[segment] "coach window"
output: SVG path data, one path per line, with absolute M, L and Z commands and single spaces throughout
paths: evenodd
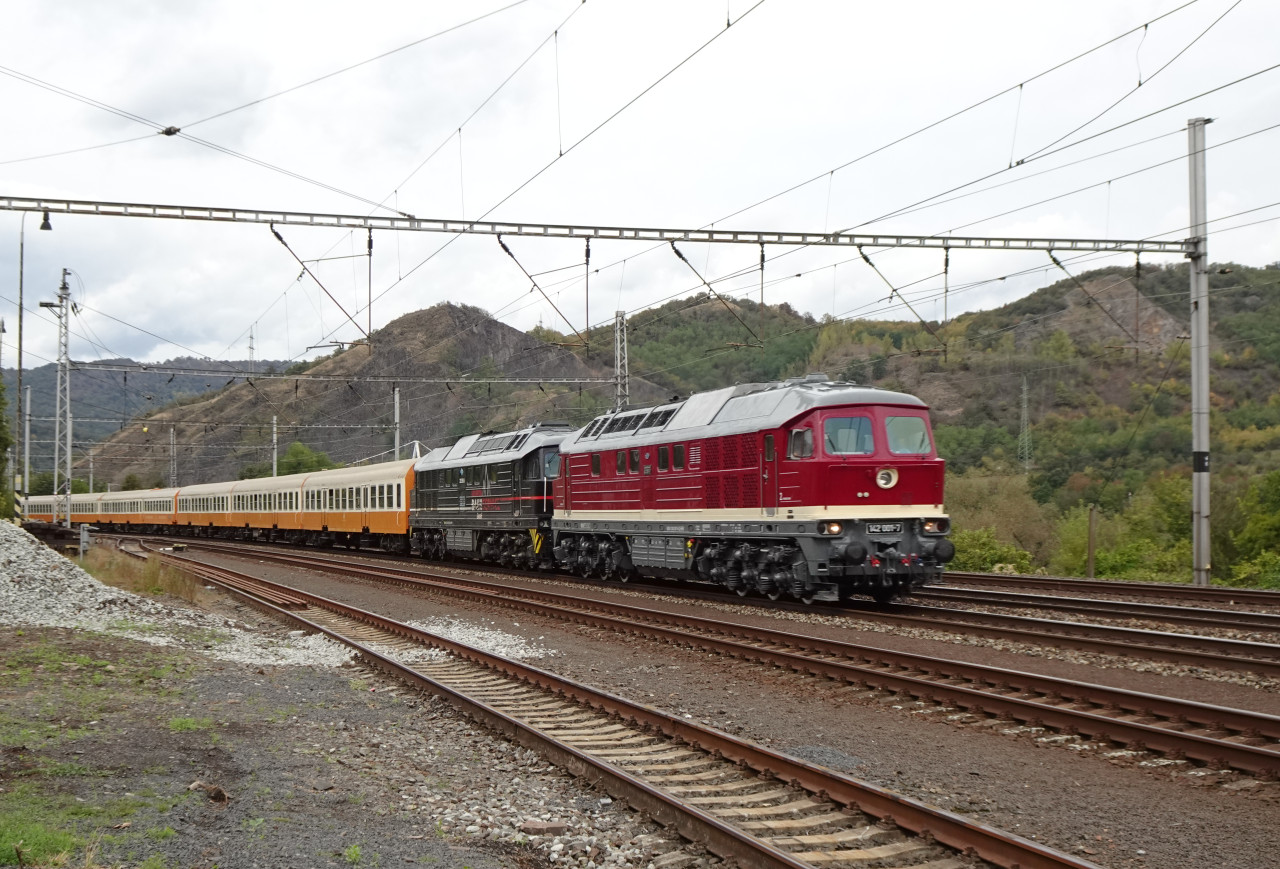
M 601 462 L 600 455 L 593 453 L 591 456 L 591 476 L 598 477 L 601 473 Z
M 629 451 L 630 461 L 630 467 L 629 469 L 631 473 L 637 473 L 640 468 L 640 449 L 633 449 Z
M 669 469 L 669 447 L 664 445 L 658 448 L 658 469 L 661 471 L 665 471 Z
M 401 484 L 397 482 L 396 487 L 396 508 L 397 510 L 402 508 L 402 497 Z
M 790 432 L 788 457 L 794 459 L 813 457 L 813 433 L 811 428 L 795 429 Z

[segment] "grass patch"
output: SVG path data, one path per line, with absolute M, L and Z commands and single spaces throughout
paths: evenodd
M 166 826 L 161 828 L 152 828 L 146 831 L 146 836 L 155 841 L 164 841 L 177 835 L 175 830 L 170 827 Z
M 44 865 L 55 862 L 82 845 L 84 841 L 74 830 L 75 820 L 100 814 L 102 810 L 92 806 L 76 803 L 71 797 L 43 795 L 31 784 L 22 784 L 0 795 L 0 865 L 18 865 L 19 861 L 14 846 L 21 842 L 24 864 Z
M 37 774 L 50 777 L 65 777 L 104 776 L 110 774 L 103 771 L 96 771 L 82 764 L 67 762 L 57 762 L 46 757 L 42 757 L 37 760 Z
M 105 546 L 98 546 L 90 549 L 81 563 L 83 568 L 102 583 L 143 595 L 158 596 L 167 594 L 192 602 L 196 600 L 202 584 L 156 558 L 152 558 L 142 561 Z
M 186 732 L 209 729 L 214 726 L 214 722 L 212 718 L 177 717 L 169 719 L 168 725 L 170 730 L 174 732 Z

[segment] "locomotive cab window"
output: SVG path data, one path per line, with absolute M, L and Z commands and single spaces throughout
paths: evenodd
M 927 425 L 924 418 L 913 416 L 891 416 L 886 418 L 885 425 L 889 449 L 891 453 L 899 455 L 928 455 L 932 449 Z
M 864 417 L 831 417 L 823 421 L 824 441 L 824 449 L 828 455 L 868 455 L 874 453 L 874 442 L 871 419 Z
M 790 432 L 788 454 L 789 458 L 795 459 L 812 457 L 814 452 L 813 433 L 811 428 L 795 429 Z

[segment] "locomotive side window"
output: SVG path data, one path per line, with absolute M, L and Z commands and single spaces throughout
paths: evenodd
M 886 418 L 885 424 L 890 452 L 895 454 L 926 455 L 931 452 L 931 445 L 926 421 L 922 417 L 908 416 L 891 416 Z
M 774 436 L 770 434 L 764 436 L 764 457 L 765 461 L 773 461 L 775 458 L 775 451 Z
M 682 470 L 685 466 L 685 446 L 682 444 L 676 444 L 673 449 L 673 467 L 677 470 Z
M 668 470 L 669 466 L 669 447 L 664 445 L 658 448 L 658 470 L 663 471 Z
M 591 456 L 591 475 L 598 477 L 601 473 L 601 464 L 600 455 L 594 452 Z
M 618 474 L 622 474 L 626 473 L 626 451 L 620 449 L 616 454 L 616 471 Z
M 809 427 L 790 431 L 788 457 L 794 459 L 812 457 L 814 452 L 813 431 Z
M 632 449 L 629 454 L 630 456 L 630 472 L 635 473 L 639 471 L 640 465 L 640 449 Z
M 828 455 L 868 455 L 874 453 L 874 442 L 871 419 L 865 417 L 835 417 L 826 419 L 823 423 L 824 431 L 824 448 Z

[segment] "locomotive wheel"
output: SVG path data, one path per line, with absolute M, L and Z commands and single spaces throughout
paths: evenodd
M 805 605 L 811 605 L 815 599 L 815 592 L 806 590 L 799 597 L 800 602 Z
M 777 601 L 783 596 L 784 592 L 780 589 L 776 588 L 765 593 L 768 600 L 773 601 Z
M 735 590 L 739 597 L 745 597 L 749 595 L 751 590 L 745 584 L 738 586 Z

